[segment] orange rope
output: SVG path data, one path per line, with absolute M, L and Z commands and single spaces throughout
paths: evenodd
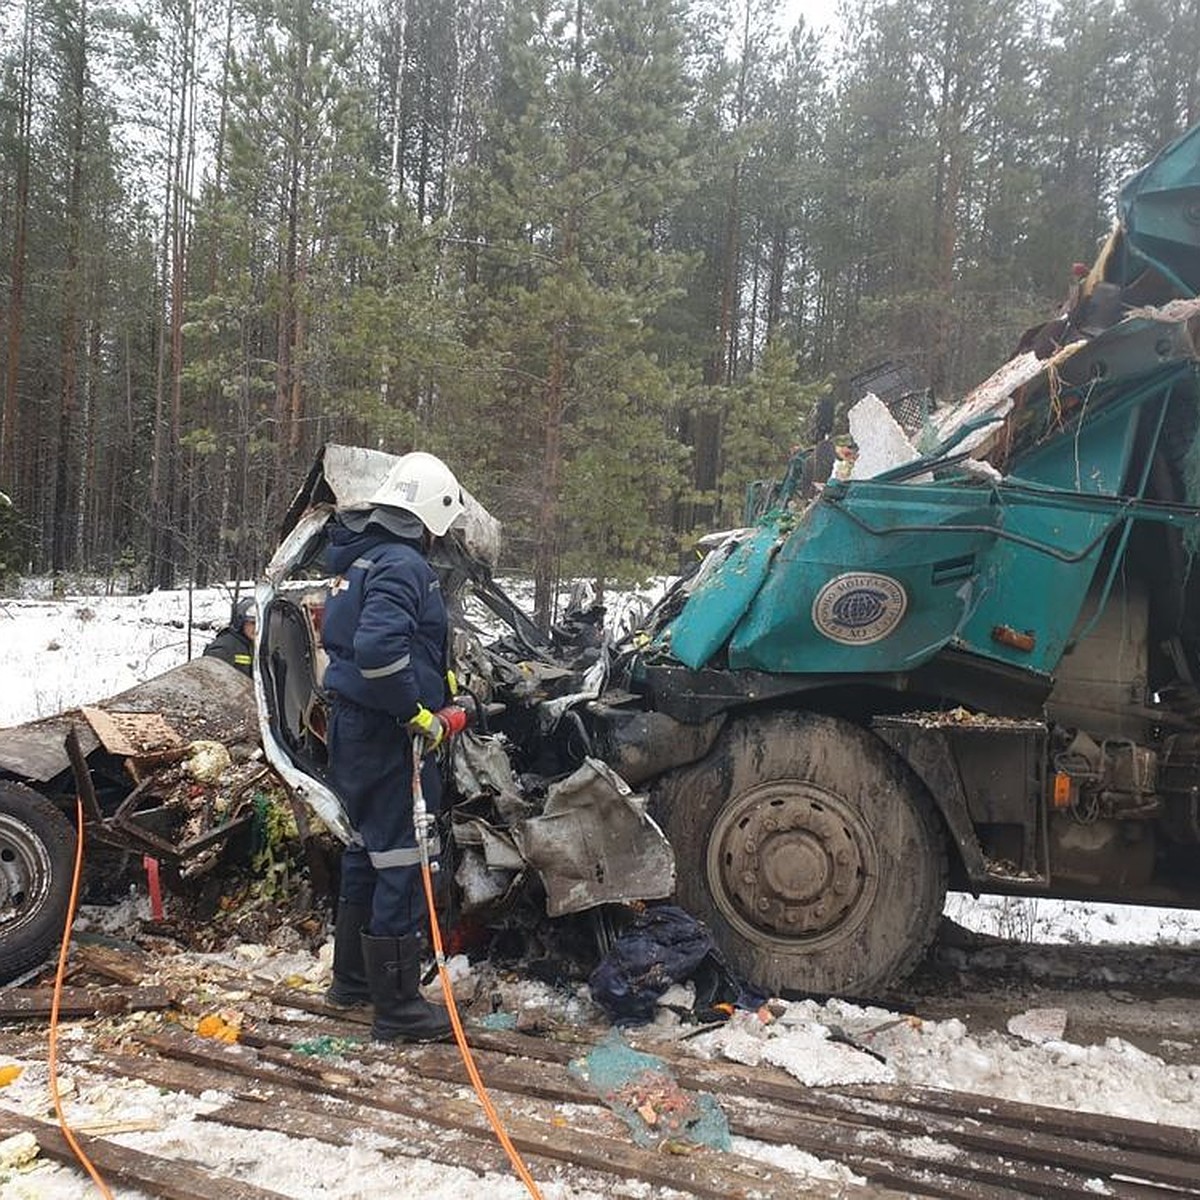
M 474 1061 L 458 1011 L 445 961 L 441 932 L 435 905 L 428 849 L 428 831 L 423 822 L 416 821 L 416 835 L 420 851 L 422 876 L 438 973 L 456 1043 L 469 1078 L 499 1143 L 505 1151 L 516 1173 L 525 1185 L 533 1200 L 543 1200 L 540 1190 L 516 1147 L 511 1140 L 492 1102 Z M 425 812 L 420 779 L 421 755 L 421 739 L 417 736 L 414 740 L 413 783 L 414 808 Z
M 58 1087 L 57 1068 L 57 1041 L 61 995 L 64 981 L 71 932 L 82 871 L 84 840 L 84 816 L 82 798 L 77 794 L 77 842 L 73 877 L 56 972 L 49 1028 L 48 1063 L 50 1090 L 59 1124 L 65 1138 L 76 1157 L 91 1177 L 105 1200 L 115 1200 L 112 1191 L 77 1141 L 67 1122 Z

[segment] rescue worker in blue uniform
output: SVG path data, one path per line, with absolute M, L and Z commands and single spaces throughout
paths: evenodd
M 327 566 L 335 577 L 323 617 L 322 638 L 329 657 L 323 684 L 330 697 L 329 776 L 362 843 L 344 849 L 334 946 L 333 980 L 326 999 L 336 1005 L 374 1004 L 373 1037 L 379 1040 L 434 1040 L 451 1030 L 446 1008 L 426 1001 L 419 992 L 427 915 L 412 813 L 412 736 L 420 734 L 427 752 L 440 744 L 448 721 L 437 712 L 449 703 L 447 679 L 447 617 L 437 575 L 425 557 L 433 538 L 443 536 L 464 508 L 461 488 L 449 468 L 433 455 L 415 451 L 397 461 L 364 510 L 343 511 L 331 523 Z M 429 813 L 438 812 L 441 780 L 434 757 L 423 759 L 422 786 Z M 430 854 L 441 849 L 434 838 Z

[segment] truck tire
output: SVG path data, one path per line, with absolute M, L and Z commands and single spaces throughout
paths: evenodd
M 815 714 L 787 713 L 732 721 L 706 758 L 663 777 L 654 791 L 654 808 L 677 854 L 677 901 L 707 925 L 734 968 L 748 982 L 776 993 L 814 993 L 869 997 L 910 972 L 934 938 L 944 903 L 948 865 L 941 819 L 922 783 L 878 738 L 851 723 Z
M 75 833 L 65 816 L 51 803 L 27 786 L 8 781 L 0 781 L 0 984 L 45 961 L 61 936 L 70 895 L 75 849 Z

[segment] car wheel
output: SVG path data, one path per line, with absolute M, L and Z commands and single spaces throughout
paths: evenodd
M 788 713 L 732 721 L 706 758 L 665 776 L 655 788 L 654 807 L 676 852 L 679 903 L 708 924 L 734 968 L 751 983 L 772 991 L 869 996 L 908 973 L 932 942 L 942 910 L 947 880 L 947 858 L 941 821 L 923 784 L 877 737 L 853 724 L 814 714 Z
M 40 794 L 21 784 L 0 780 L 0 982 L 5 982 L 44 961 L 60 938 L 69 902 L 75 851 L 75 833 L 65 816 Z

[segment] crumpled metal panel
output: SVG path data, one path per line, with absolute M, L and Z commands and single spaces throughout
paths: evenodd
M 461 847 L 477 849 L 489 870 L 506 871 L 520 871 L 526 864 L 511 834 L 507 830 L 499 829 L 480 817 L 460 817 L 456 815 L 453 824 L 454 842 Z
M 57 716 L 26 725 L 0 730 L 0 771 L 19 779 L 35 783 L 46 783 L 71 767 L 65 747 L 65 739 L 74 722 L 80 737 L 82 753 L 87 756 L 100 744 L 89 726 L 82 720 L 73 722 L 69 716 Z
M 665 898 L 674 891 L 675 863 L 673 850 L 659 827 L 645 812 L 645 798 L 632 793 L 623 780 L 603 762 L 589 757 L 576 772 L 551 788 L 543 814 L 513 826 L 513 837 L 525 860 L 538 872 L 547 891 L 547 915 L 555 917 L 582 911 L 601 904 Z
M 460 795 L 469 801 L 482 796 L 488 798 L 503 821 L 512 822 L 530 815 L 532 805 L 522 797 L 507 754 L 501 742 L 496 737 L 480 735 L 467 731 L 454 741 L 452 764 L 455 788 Z
M 151 715 L 165 719 L 184 740 L 216 740 L 228 745 L 256 740 L 256 716 L 251 682 L 244 674 L 214 657 L 200 657 L 105 700 L 93 708 L 113 713 Z M 72 711 L 0 732 L 0 771 L 34 783 L 45 783 L 71 767 L 64 743 L 73 723 L 76 728 L 85 758 L 101 744 L 80 710 Z

